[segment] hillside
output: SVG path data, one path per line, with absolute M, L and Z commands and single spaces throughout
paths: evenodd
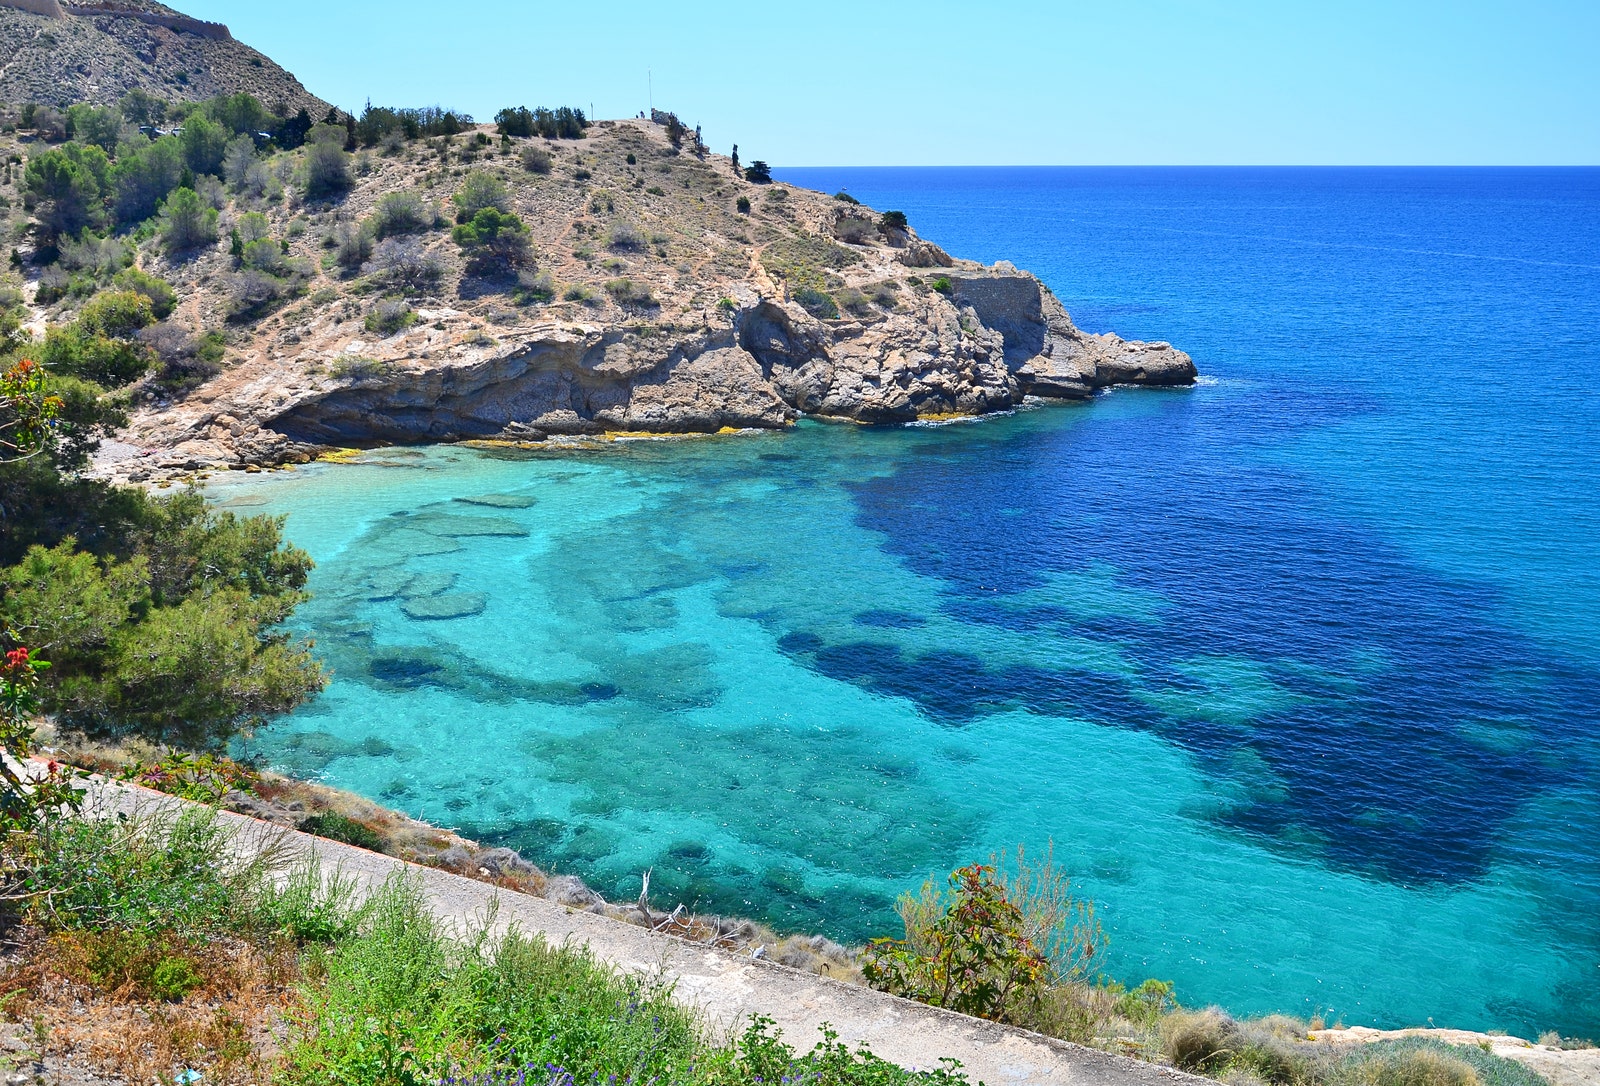
M 217 244 L 173 258 L 154 237 L 138 244 L 137 263 L 176 286 L 183 333 L 224 332 L 227 369 L 184 398 L 154 385 L 143 390 L 126 441 L 148 454 L 137 469 L 303 459 L 325 446 L 629 430 L 671 432 L 788 424 L 801 412 L 880 422 L 1008 409 L 1028 394 L 1079 397 L 1112 382 L 1189 383 L 1194 366 L 1180 351 L 1079 332 L 1047 289 L 1026 273 L 953 259 L 909 229 L 881 229 L 876 211 L 783 184 L 748 183 L 721 156 L 678 151 L 660 125 L 632 119 L 593 126 L 584 140 L 494 140 L 491 129 L 391 144 L 355 156 L 351 191 L 335 199 L 310 199 L 297 187 L 309 150 L 278 154 L 267 164 L 273 177 L 288 178 L 287 195 L 217 194 L 223 208 Z M 449 230 L 455 195 L 486 177 L 504 186 L 506 208 L 526 223 L 532 251 L 519 269 L 476 274 Z M 282 251 L 270 268 L 249 269 L 229 253 L 228 235 L 249 216 L 252 231 Z M 398 199 L 405 222 L 386 228 L 371 225 L 380 204 Z M 76 300 L 68 296 L 40 319 L 70 321 Z
M 190 24 L 177 12 L 160 4 L 92 1 L 96 14 L 71 14 L 88 8 L 46 0 L 0 0 L 0 102 L 66 105 L 78 102 L 112 104 L 137 87 L 176 101 L 199 101 L 223 94 L 248 92 L 272 108 L 291 114 L 303 107 L 321 118 L 330 106 L 306 90 L 299 80 L 264 55 L 235 39 L 217 24 Z M 139 16 L 154 16 L 170 25 L 145 21 Z M 59 16 L 41 13 L 59 9 Z

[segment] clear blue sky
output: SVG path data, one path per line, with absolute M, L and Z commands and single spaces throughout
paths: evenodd
M 1050 164 L 1600 164 L 1600 0 L 1127 0 L 855 2 L 550 3 L 293 0 L 175 0 L 188 14 L 229 23 L 235 34 L 296 72 L 312 91 L 343 106 L 443 104 L 486 119 L 504 104 L 579 105 L 604 117 L 633 115 L 647 105 L 647 70 L 653 72 L 655 104 L 702 126 L 713 149 L 785 165 Z

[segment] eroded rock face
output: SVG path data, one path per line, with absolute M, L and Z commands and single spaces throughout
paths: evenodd
M 803 413 L 876 423 L 903 422 L 930 415 L 986 413 L 1015 406 L 1027 395 L 1080 398 L 1111 384 L 1181 385 L 1193 382 L 1196 370 L 1188 355 L 1164 343 L 1137 343 L 1078 330 L 1053 295 L 1029 274 L 964 265 L 950 275 L 949 295 L 928 291 L 908 297 L 893 311 L 825 321 L 747 285 L 732 310 L 720 309 L 702 328 L 670 332 L 548 324 L 483 349 L 439 359 L 404 359 L 343 377 L 317 376 L 289 385 L 252 381 L 237 370 L 170 414 L 161 430 L 140 436 L 188 449 L 187 463 L 274 462 L 319 447 L 595 434 L 606 431 L 713 432 L 728 427 L 781 428 Z

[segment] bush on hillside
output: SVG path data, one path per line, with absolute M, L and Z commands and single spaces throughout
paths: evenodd
M 187 168 L 182 147 L 175 135 L 163 137 L 123 157 L 110 172 L 117 221 L 124 226 L 133 226 L 150 218 L 179 184 Z
M 611 250 L 633 252 L 644 250 L 647 245 L 647 239 L 632 223 L 624 221 L 613 223 L 608 232 L 607 244 Z
M 515 270 L 526 266 L 532 261 L 532 246 L 526 226 L 517 216 L 484 206 L 467 222 L 455 227 L 452 233 L 453 240 L 467 253 L 469 273 L 480 275 L 491 275 Z
M 109 182 L 110 161 L 101 149 L 78 144 L 69 144 L 31 157 L 25 168 L 22 189 L 26 204 L 33 212 L 38 225 L 41 243 L 52 248 L 63 238 L 78 237 L 85 229 L 97 229 L 104 224 L 104 198 Z
M 415 311 L 405 301 L 393 300 L 385 300 L 379 302 L 375 308 L 367 314 L 364 323 L 366 330 L 372 333 L 385 336 L 393 335 L 411 326 L 417 319 Z
M 509 213 L 511 209 L 510 197 L 504 182 L 491 174 L 481 171 L 474 171 L 465 178 L 461 187 L 451 199 L 457 209 L 456 222 L 462 224 L 469 222 L 482 210 L 489 209 L 502 213 Z
M 410 191 L 390 192 L 379 198 L 368 221 L 373 235 L 378 241 L 391 236 L 421 232 L 433 226 L 434 212 L 417 193 Z
M 170 195 L 162 207 L 162 240 L 169 256 L 178 256 L 215 243 L 218 237 L 218 211 L 202 200 L 195 190 L 181 187 Z
M 345 129 L 339 126 L 321 125 L 313 129 L 309 140 L 303 172 L 303 187 L 308 199 L 329 199 L 341 195 L 352 187 L 351 155 L 344 150 Z
M 769 165 L 761 160 L 755 160 L 744 170 L 744 176 L 746 181 L 757 184 L 767 184 L 773 181 Z
M 839 309 L 834 298 L 826 292 L 807 286 L 802 286 L 792 291 L 791 298 L 811 315 L 820 319 L 838 319 Z
M 554 158 L 547 149 L 538 146 L 530 145 L 522 148 L 519 153 L 519 160 L 523 169 L 531 173 L 542 175 L 548 175 L 553 168 Z
M 367 222 L 357 223 L 342 222 L 337 225 L 328 239 L 328 244 L 334 251 L 335 260 L 340 267 L 351 272 L 361 269 L 371 258 L 374 250 L 373 230 Z
M 377 281 L 411 293 L 426 291 L 436 285 L 445 273 L 445 266 L 439 258 L 426 250 L 416 238 L 390 238 L 377 245 L 369 262 L 362 267 L 362 272 L 373 277 Z

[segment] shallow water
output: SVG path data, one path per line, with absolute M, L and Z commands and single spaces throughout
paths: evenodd
M 1020 843 L 1055 848 L 1112 933 L 1111 975 L 1174 979 L 1184 1000 L 1374 1022 L 1600 1033 L 1600 739 L 1600 655 L 1594 329 L 1600 322 L 1596 171 L 971 171 L 792 171 L 793 179 L 896 208 L 955 251 L 1039 270 L 1085 327 L 1180 342 L 1209 377 L 1191 391 L 1129 391 L 973 423 L 877 430 L 805 422 L 791 433 L 620 443 L 586 451 L 379 450 L 356 464 L 215 481 L 217 499 L 289 516 L 288 534 L 317 557 L 316 599 L 298 615 L 338 677 L 323 698 L 254 740 L 271 762 L 502 843 L 627 899 L 648 867 L 653 895 L 850 940 L 893 931 L 892 898 L 927 875 Z

